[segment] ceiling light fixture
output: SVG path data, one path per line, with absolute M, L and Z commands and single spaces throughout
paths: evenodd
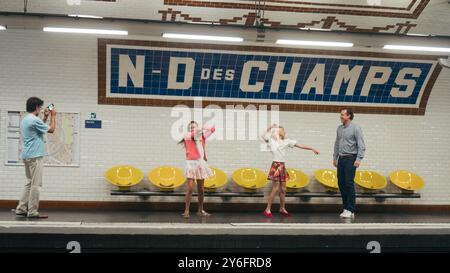
M 182 39 L 199 40 L 217 41 L 234 42 L 243 42 L 244 39 L 240 37 L 217 36 L 201 35 L 182 34 L 172 33 L 163 33 L 162 36 L 164 38 Z
M 278 44 L 293 45 L 312 46 L 319 46 L 338 47 L 353 47 L 353 43 L 343 42 L 336 42 L 320 41 L 316 41 L 296 40 L 290 40 L 280 39 L 275 42 Z
M 74 28 L 70 28 L 50 27 L 45 27 L 44 26 L 43 31 L 47 32 L 51 32 L 72 33 L 93 34 L 97 34 L 118 35 L 128 35 L 128 31 L 118 30 L 114 30 L 94 29 L 90 29 Z
M 68 14 L 69 17 L 82 18 L 98 19 L 102 19 L 104 18 L 100 16 L 88 15 L 72 14 Z
M 386 45 L 382 48 L 385 49 L 401 50 L 412 51 L 418 51 L 437 52 L 450 52 L 450 48 L 442 47 L 433 47 L 417 46 L 397 45 Z

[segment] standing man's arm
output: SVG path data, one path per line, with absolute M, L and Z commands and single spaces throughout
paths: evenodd
M 336 132 L 336 138 L 334 146 L 333 161 L 333 166 L 336 167 L 337 167 L 337 163 L 339 152 L 339 127 Z
M 354 166 L 358 168 L 360 166 L 361 162 L 364 157 L 366 148 L 365 143 L 363 136 L 362 129 L 358 126 L 357 125 L 355 132 L 355 136 L 357 144 L 357 158 L 354 164 Z
M 51 110 L 50 113 L 51 118 L 50 119 L 50 126 L 48 130 L 48 133 L 54 133 L 55 129 L 55 120 L 56 114 L 56 110 L 55 108 Z

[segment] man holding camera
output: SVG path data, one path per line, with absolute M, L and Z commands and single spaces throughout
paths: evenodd
M 52 104 L 44 109 L 44 119 L 39 118 L 44 102 L 40 99 L 36 97 L 32 97 L 27 100 L 26 106 L 28 114 L 21 122 L 22 148 L 22 157 L 25 167 L 25 171 L 27 182 L 24 188 L 22 196 L 15 211 L 17 216 L 22 216 L 30 218 L 49 218 L 39 214 L 39 194 L 42 182 L 44 162 L 43 158 L 46 154 L 44 135 L 55 131 L 55 123 L 56 111 Z M 50 115 L 50 126 L 46 124 L 47 120 Z

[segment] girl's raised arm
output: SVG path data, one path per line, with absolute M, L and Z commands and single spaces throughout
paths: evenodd
M 271 129 L 274 128 L 278 127 L 278 125 L 276 124 L 272 124 L 272 125 L 267 128 L 267 129 L 262 132 L 260 136 L 260 140 L 266 143 L 270 142 L 269 141 L 269 139 L 267 137 L 267 133 L 270 132 Z
M 202 130 L 200 128 L 196 128 L 195 131 L 190 131 L 186 133 L 184 139 L 187 140 L 191 140 L 193 138 L 199 139 L 201 136 Z
M 211 136 L 215 131 L 215 125 L 211 126 L 213 127 L 204 127 L 204 137 L 207 138 Z

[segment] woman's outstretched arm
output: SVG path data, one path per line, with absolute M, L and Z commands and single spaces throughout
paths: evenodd
M 306 146 L 302 144 L 295 144 L 295 147 L 306 150 L 310 150 L 314 152 L 315 154 L 319 154 L 321 153 L 317 150 L 311 147 Z

